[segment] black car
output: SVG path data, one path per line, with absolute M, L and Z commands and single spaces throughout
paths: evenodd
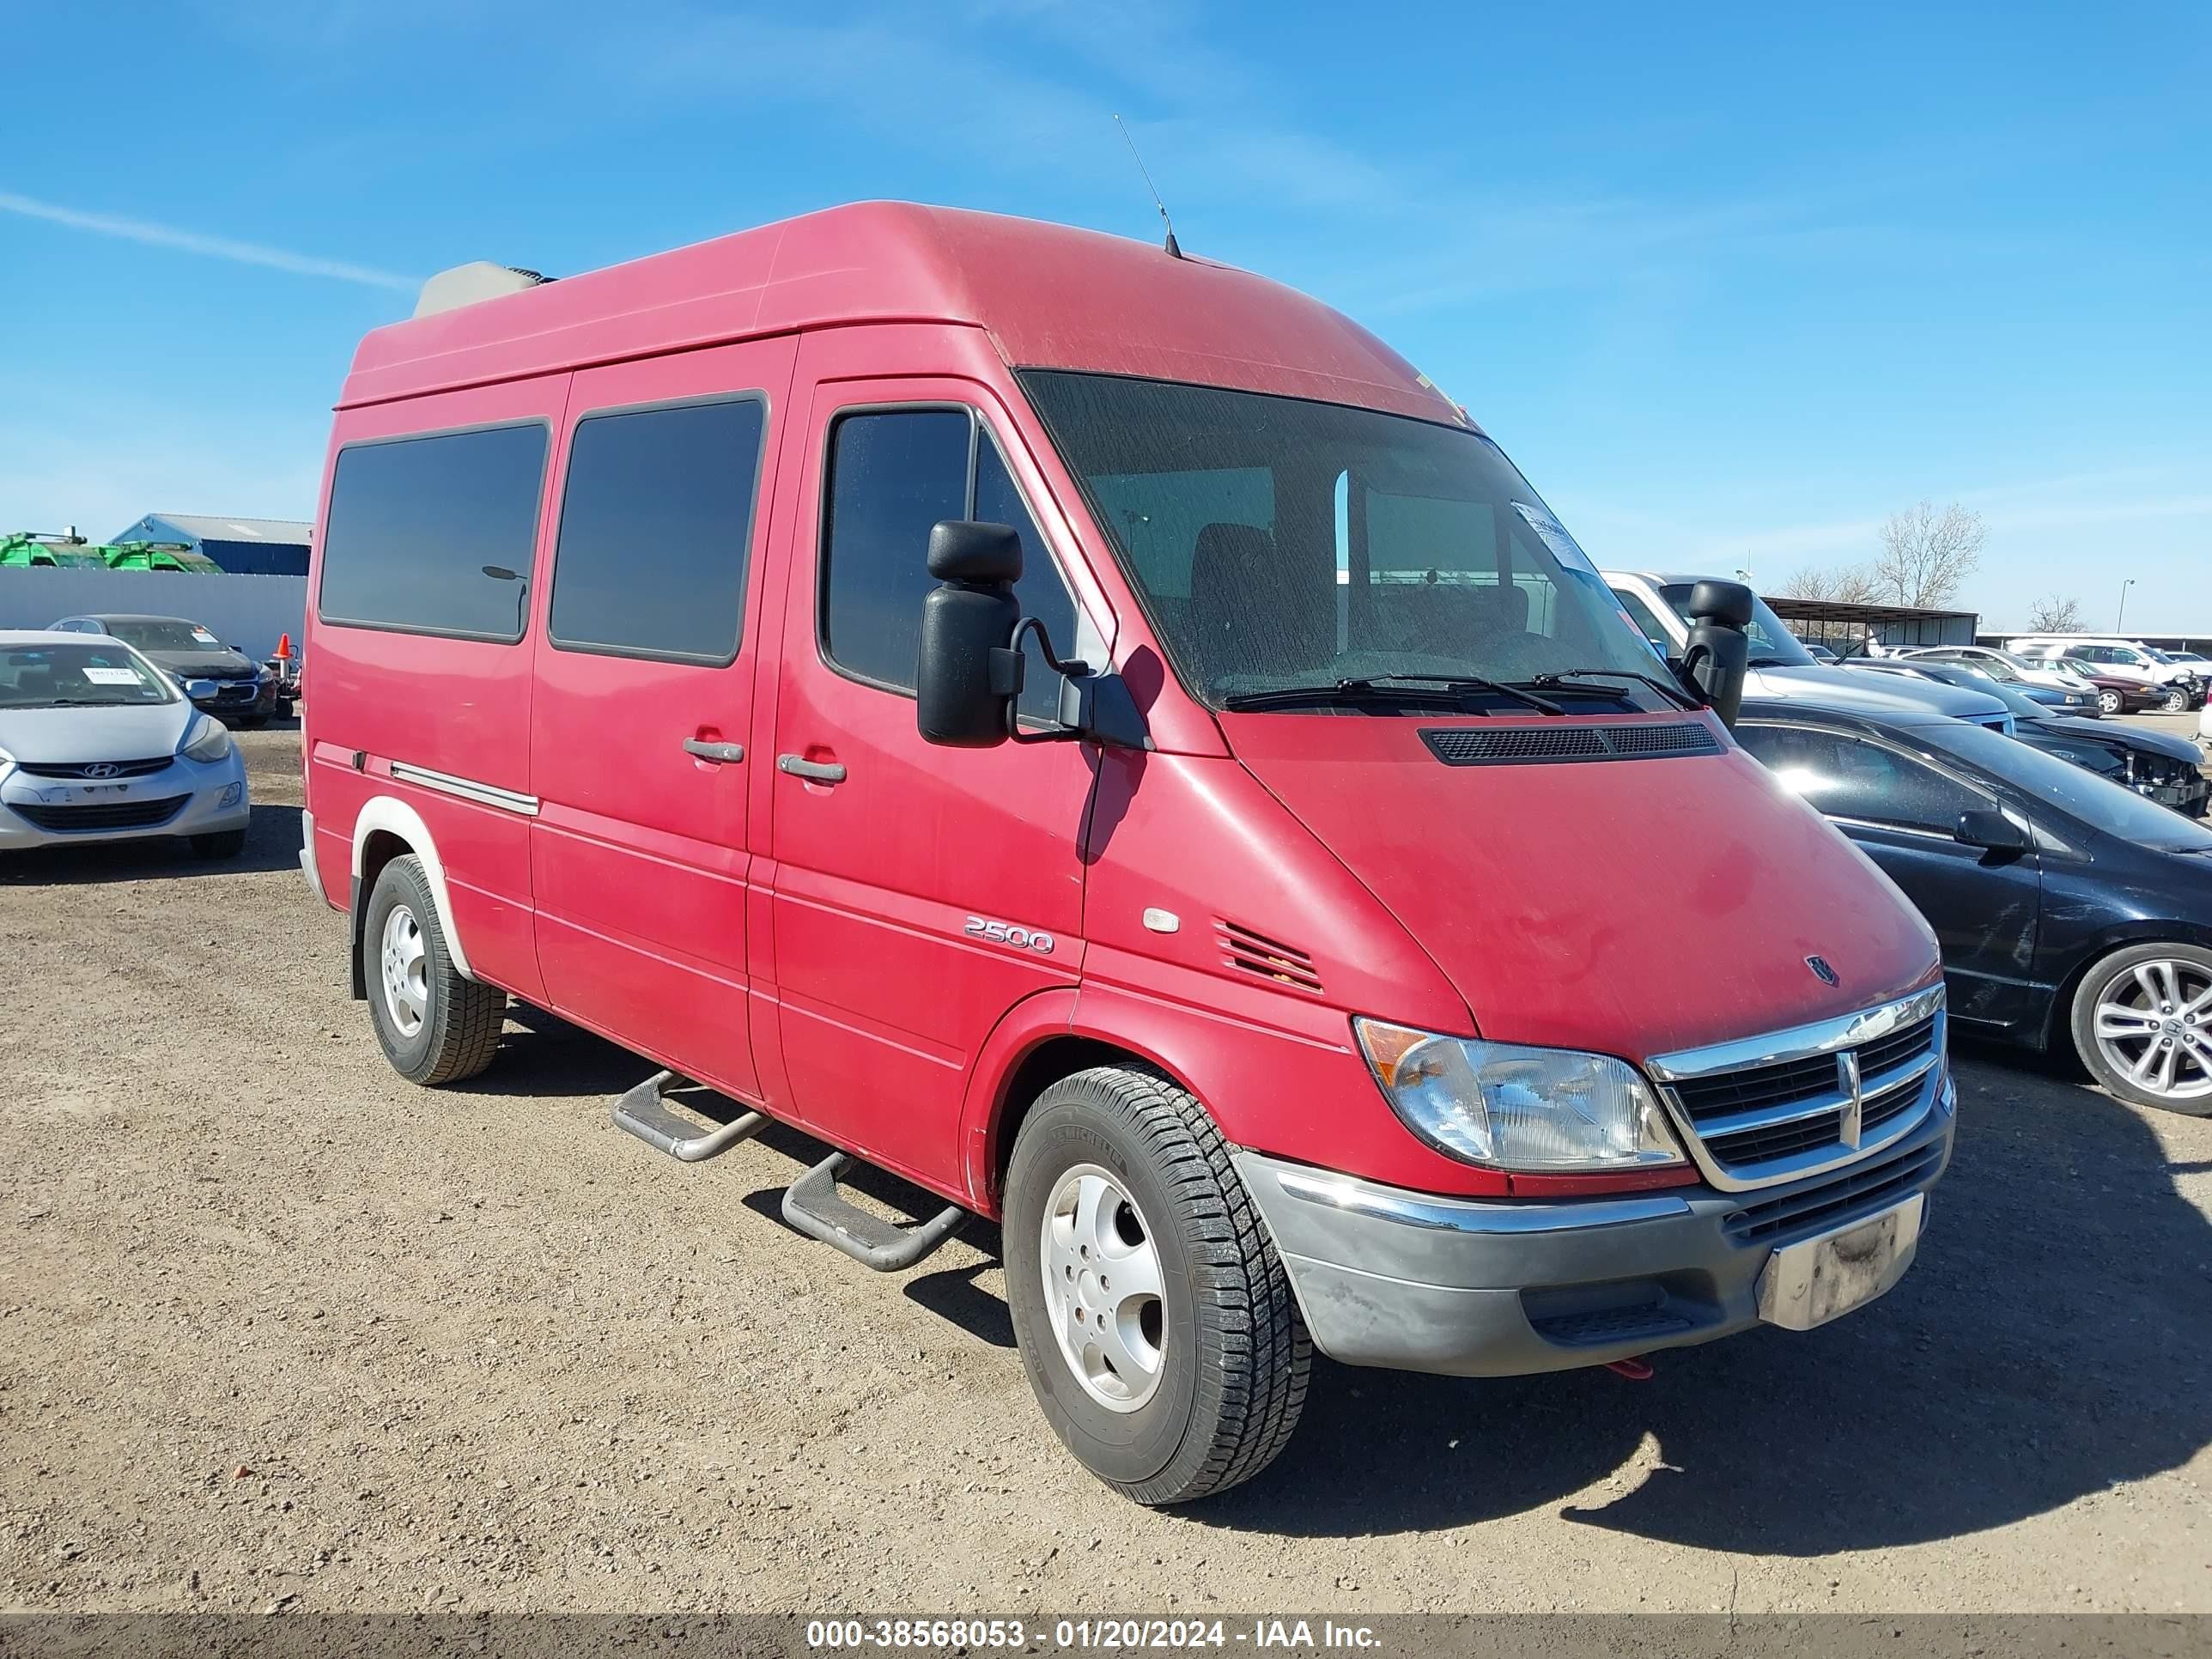
M 2212 1115 L 2212 830 L 2040 749 L 1970 723 L 1933 714 L 1872 717 L 1804 701 L 1745 702 L 1735 736 L 1787 788 L 1817 808 L 1886 872 L 1927 918 L 1942 949 L 1951 1018 L 1963 1029 L 2039 1048 L 2068 1037 L 2095 1079 L 2124 1100 L 2197 1115 Z
M 282 711 L 282 685 L 276 678 L 199 623 L 181 618 L 151 615 L 100 614 L 66 617 L 50 624 L 54 630 L 108 635 L 119 638 L 175 679 L 195 706 L 217 715 L 253 726 Z
M 2212 792 L 2203 769 L 2203 756 L 2193 743 L 2160 732 L 2095 720 L 2067 717 L 2044 705 L 2037 694 L 2061 695 L 2041 688 L 2020 688 L 2000 683 L 1965 665 L 1913 659 L 1893 672 L 1921 674 L 1996 697 L 2014 713 L 2016 738 L 2096 773 L 2191 817 L 2204 818 Z

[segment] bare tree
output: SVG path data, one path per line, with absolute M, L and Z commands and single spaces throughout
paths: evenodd
M 1925 498 L 1912 507 L 1890 516 L 1881 528 L 1883 550 L 1872 568 L 1884 598 L 1893 604 L 1919 607 L 1941 607 L 1954 599 L 1965 580 L 1978 569 L 1987 532 L 1979 514 L 1953 501 L 1940 511 Z
M 2067 633 L 2081 631 L 2083 623 L 2079 600 L 2061 598 L 2054 594 L 2035 602 L 2030 608 L 2029 626 L 2032 631 L 2039 633 Z
M 1827 568 L 1808 565 L 1794 574 L 1779 591 L 1782 595 L 1807 600 L 1862 604 L 1878 602 L 1882 596 L 1882 583 L 1875 568 L 1868 563 Z

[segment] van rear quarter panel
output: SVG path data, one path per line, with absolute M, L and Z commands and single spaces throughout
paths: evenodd
M 529 724 L 535 644 L 545 599 L 553 490 L 541 481 L 524 639 L 514 644 L 336 624 L 321 620 L 319 600 L 335 461 L 349 444 L 531 419 L 547 423 L 549 476 L 571 378 L 566 374 L 340 410 L 334 427 L 315 538 L 306 634 L 309 694 L 303 702 L 307 805 L 316 819 L 318 867 L 331 874 L 352 866 L 356 819 L 363 803 L 378 794 L 399 798 L 420 817 L 443 865 L 453 918 L 475 974 L 522 995 L 543 997 L 531 926 L 527 817 L 471 802 L 390 775 L 392 761 L 530 794 Z M 334 899 L 343 884 L 329 880 Z

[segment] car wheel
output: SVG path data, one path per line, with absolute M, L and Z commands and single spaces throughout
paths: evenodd
M 2118 690 L 2104 690 L 2097 693 L 2097 704 L 2101 714 L 2108 715 L 2116 715 L 2124 713 L 2124 699 Z
M 2198 1116 L 2212 1115 L 2212 951 L 2188 945 L 2160 943 L 2127 947 L 2103 958 L 2085 975 L 2075 995 L 2071 1014 L 2072 1034 L 2076 1051 L 2096 1080 L 2118 1097 L 2133 1103 Z
M 229 830 L 194 835 L 188 839 L 193 855 L 202 860 L 216 860 L 237 857 L 243 852 L 247 837 L 245 828 Z
M 2184 688 L 2174 686 L 2165 689 L 2160 704 L 2161 711 L 2168 713 L 2180 713 L 2188 711 L 2190 704 L 2189 694 Z
M 372 1019 L 379 1041 L 394 1069 L 412 1082 L 433 1086 L 471 1077 L 486 1069 L 500 1047 L 507 999 L 504 991 L 461 975 L 453 965 L 428 883 L 419 858 L 406 854 L 386 864 L 371 890 L 361 933 L 363 977 Z
M 1285 1445 L 1304 1407 L 1312 1352 L 1283 1266 L 1210 1118 L 1196 1098 L 1157 1073 L 1101 1066 L 1052 1085 L 1024 1121 L 1008 1170 L 1003 1223 L 1006 1279 L 1017 1340 L 1035 1395 L 1057 1435 L 1085 1467 L 1133 1500 L 1156 1506 L 1188 1502 L 1237 1485 L 1263 1470 Z

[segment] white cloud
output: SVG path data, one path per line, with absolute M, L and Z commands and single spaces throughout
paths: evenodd
M 7 191 L 0 191 L 0 210 L 90 233 L 238 263 L 379 288 L 413 292 L 421 279 L 371 268 L 149 222 L 57 204 Z

